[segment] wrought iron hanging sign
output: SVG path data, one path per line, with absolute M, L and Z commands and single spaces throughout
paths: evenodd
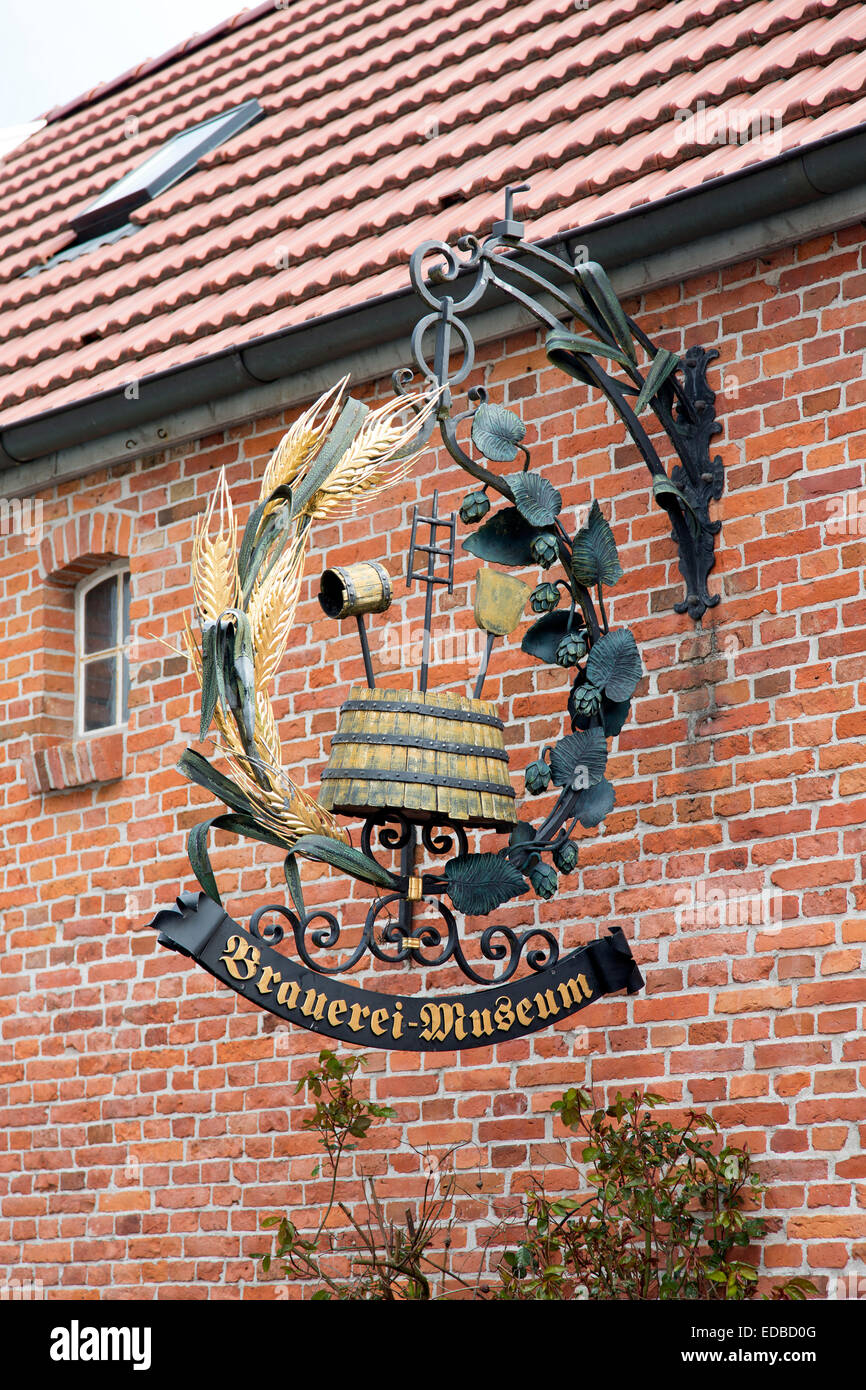
M 463 261 L 445 244 L 427 243 L 412 256 L 411 278 L 428 307 L 412 338 L 422 389 L 409 392 L 412 370 L 395 373 L 398 398 L 371 412 L 337 384 L 294 423 L 268 463 L 259 496 L 241 536 L 223 476 L 199 526 L 192 555 L 197 634 L 186 624 L 186 648 L 201 685 L 201 741 L 212 729 L 225 772 L 192 748 L 183 753 L 179 769 L 227 808 L 189 833 L 189 858 L 203 893 L 182 895 L 152 922 L 162 944 L 189 956 L 230 987 L 278 1017 L 344 1042 L 401 1049 L 467 1048 L 529 1033 L 575 1013 L 606 993 L 642 988 L 642 979 L 620 928 L 563 956 L 554 930 L 490 925 L 477 938 L 477 961 L 458 927 L 463 915 L 486 916 L 529 891 L 548 900 L 578 864 L 577 826 L 596 827 L 613 808 L 616 792 L 605 776 L 609 740 L 620 734 L 643 668 L 629 628 L 609 628 L 603 591 L 623 577 L 611 528 L 596 501 L 574 535 L 565 528 L 561 495 L 532 465 L 521 418 L 473 387 L 466 411 L 453 413 L 453 390 L 474 364 L 472 337 L 461 317 L 493 286 L 531 308 L 547 333 L 547 355 L 571 375 L 605 392 L 651 469 L 655 499 L 669 512 L 688 589 L 682 610 L 698 616 L 716 600 L 705 593 L 715 531 L 705 508 L 721 487 L 721 463 L 706 456 L 715 425 L 701 350 L 682 359 L 658 349 L 624 313 L 602 269 L 591 262 L 573 267 L 534 247 L 521 259 L 522 225 L 514 220 L 509 189 L 504 220 L 483 243 L 463 238 Z M 383 565 L 365 562 L 331 568 L 322 575 L 319 602 L 328 618 L 357 624 L 368 684 L 351 689 L 339 715 L 317 801 L 286 773 L 269 690 L 291 636 L 309 542 L 315 522 L 361 506 L 409 472 L 437 425 L 451 454 L 481 486 L 467 496 L 458 514 L 465 526 L 479 526 L 462 544 L 484 562 L 476 578 L 473 615 L 486 643 L 471 694 L 429 690 L 432 607 L 436 585 L 453 588 L 457 516 L 440 514 L 438 499 L 414 512 L 406 578 L 425 587 L 424 643 L 417 691 L 376 687 L 364 616 L 385 611 L 393 600 L 393 580 Z M 520 625 L 527 602 L 535 615 L 520 644 L 527 655 L 572 670 L 567 732 L 528 766 L 524 783 L 530 795 L 558 787 L 559 799 L 537 826 L 518 816 L 500 717 L 482 692 L 494 644 Z M 215 828 L 281 848 L 289 901 L 258 909 L 244 928 L 223 911 L 206 844 Z M 346 973 L 371 960 L 426 968 L 452 963 L 477 989 L 426 997 L 362 990 L 344 980 Z M 326 864 L 377 891 L 361 930 L 345 927 L 335 910 L 307 910 L 299 867 L 305 858 Z M 638 417 L 651 408 L 673 442 L 681 463 L 669 479 Z M 490 564 L 560 570 L 532 588 Z M 468 833 L 482 827 L 508 837 L 496 852 L 471 851 Z M 418 840 L 430 857 L 444 861 L 437 872 L 417 872 Z M 473 281 L 458 301 L 441 289 L 468 274 Z M 464 420 L 483 464 L 457 441 Z M 576 334 L 545 306 L 551 302 L 583 331 Z M 356 844 L 341 817 L 362 821 Z M 436 335 L 432 365 L 423 352 L 427 333 Z M 617 378 L 598 365 L 599 357 L 622 369 Z M 527 262 L 533 256 L 551 273 L 547 280 Z M 463 359 L 449 376 L 455 341 Z M 423 901 L 427 916 L 415 926 L 415 911 Z M 490 494 L 507 504 L 491 513 Z

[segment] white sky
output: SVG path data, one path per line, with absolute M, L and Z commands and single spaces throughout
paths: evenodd
M 112 79 L 143 60 L 157 56 L 180 41 L 256 4 L 258 0 L 144 0 L 143 4 L 123 0 L 0 0 L 0 144 L 7 128 L 32 121 L 57 104 L 71 100 L 101 82 Z

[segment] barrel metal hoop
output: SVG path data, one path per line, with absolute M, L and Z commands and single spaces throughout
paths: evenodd
M 443 787 L 494 794 L 500 796 L 514 798 L 516 794 L 510 785 L 493 782 L 443 776 L 417 775 L 410 772 L 373 769 L 334 768 L 326 767 L 321 775 L 323 780 L 338 780 L 357 785 L 372 781 L 379 781 L 414 784 L 432 788 Z
M 339 744 L 348 744 L 364 746 L 383 745 L 433 750 L 457 755 L 478 756 L 482 758 L 507 762 L 508 754 L 505 749 L 493 748 L 478 744 L 468 744 L 396 733 L 370 733 L 363 731 L 338 732 L 330 740 L 332 746 Z
M 341 706 L 341 711 L 361 711 L 368 710 L 378 712 L 411 713 L 445 720 L 481 724 L 503 730 L 505 725 L 496 716 L 459 709 L 451 709 L 408 701 L 402 702 L 378 700 L 348 700 Z

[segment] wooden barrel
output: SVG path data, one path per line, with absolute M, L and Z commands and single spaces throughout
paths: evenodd
M 323 773 L 319 801 L 325 808 L 345 815 L 364 816 L 391 808 L 400 811 L 409 819 L 505 829 L 516 823 L 515 796 L 509 777 L 502 725 L 491 702 L 441 692 L 427 693 L 353 687 L 341 710 L 338 730 L 332 741 L 329 761 Z

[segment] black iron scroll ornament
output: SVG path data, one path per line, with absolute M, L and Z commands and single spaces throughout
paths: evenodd
M 522 419 L 478 386 L 468 388 L 466 409 L 455 409 L 455 392 L 474 368 L 475 348 L 466 317 L 484 302 L 511 300 L 543 328 L 550 362 L 607 398 L 649 469 L 654 500 L 668 513 L 687 593 L 675 609 L 697 620 L 719 600 L 706 589 L 719 527 L 707 510 L 723 489 L 722 461 L 709 455 L 718 429 L 705 370 L 717 352 L 693 346 L 681 357 L 657 347 L 623 310 L 601 266 L 525 243 L 509 187 L 504 216 L 484 241 L 463 236 L 456 247 L 427 241 L 411 256 L 410 278 L 425 307 L 412 336 L 413 368 L 394 372 L 395 387 L 418 415 L 402 453 L 424 446 L 437 426 L 448 452 L 477 483 L 460 508 L 468 552 L 499 568 L 479 570 L 474 614 L 488 641 L 470 696 L 428 693 L 433 592 L 438 583 L 453 587 L 456 516 L 415 508 L 407 578 L 426 587 L 424 644 L 418 692 L 377 689 L 364 621 L 391 603 L 392 581 L 384 566 L 365 562 L 326 571 L 319 600 L 327 617 L 357 621 L 367 681 L 344 702 L 317 804 L 303 798 L 272 761 L 267 699 L 257 683 L 262 619 L 273 585 L 316 514 L 327 514 L 338 494 L 357 496 L 359 465 L 339 471 L 360 439 L 370 452 L 382 432 L 363 435 L 366 407 L 329 392 L 286 437 L 270 464 L 238 552 L 230 606 L 209 606 L 196 589 L 202 640 L 191 652 L 202 688 L 202 739 L 215 719 L 235 780 L 189 749 L 179 763 L 186 776 L 224 801 L 229 811 L 193 828 L 189 857 L 204 893 L 183 895 L 152 922 L 163 944 L 191 957 L 227 985 L 283 1019 L 345 1041 L 394 1048 L 465 1048 L 519 1036 L 568 1016 L 604 994 L 643 985 L 621 929 L 563 956 L 554 930 L 489 924 L 476 939 L 471 959 L 458 924 L 464 915 L 486 916 L 530 890 L 548 900 L 578 864 L 577 829 L 598 827 L 615 805 L 615 789 L 606 776 L 608 741 L 620 735 L 643 668 L 630 629 L 610 627 L 603 592 L 623 578 L 612 530 L 595 501 L 573 535 L 563 523 L 563 497 L 533 468 Z M 524 775 L 528 796 L 558 788 L 559 797 L 537 826 L 517 816 L 500 719 L 481 695 L 493 644 L 521 621 L 527 598 L 535 616 L 520 645 L 531 658 L 569 670 L 568 734 L 541 750 Z M 255 911 L 246 930 L 223 911 L 205 844 L 211 826 L 283 847 L 291 906 L 278 902 Z M 340 977 L 373 960 L 394 966 L 455 967 L 475 989 L 461 995 L 402 996 L 352 989 Z M 362 928 L 344 926 L 338 909 L 307 910 L 297 863 L 306 856 L 375 887 Z M 676 461 L 668 473 L 640 417 L 650 411 L 671 443 Z M 473 853 L 466 831 L 483 825 L 509 836 L 497 852 Z M 501 569 L 534 565 L 548 573 L 534 589 Z M 305 468 L 290 462 L 309 445 L 327 405 L 320 443 Z M 418 841 L 431 859 L 445 861 L 437 872 L 416 872 Z M 336 823 L 335 813 L 362 820 L 358 844 Z M 312 821 L 312 833 L 297 829 L 293 813 Z
M 722 429 L 714 414 L 715 394 L 707 382 L 707 367 L 719 354 L 715 348 L 690 347 L 682 358 L 656 347 L 635 321 L 625 314 L 600 265 L 589 261 L 568 262 L 545 248 L 524 241 L 525 224 L 514 216 L 513 197 L 530 186 L 520 185 L 507 188 L 505 214 L 483 241 L 470 234 L 459 238 L 456 250 L 444 242 L 422 242 L 409 259 L 412 286 L 429 310 L 416 322 L 411 341 L 415 367 L 394 372 L 395 389 L 405 391 L 417 371 L 440 396 L 435 421 L 450 455 L 478 481 L 514 502 L 509 482 L 473 458 L 458 442 L 458 427 L 488 402 L 485 387 L 469 389 L 470 409 L 453 415 L 453 390 L 467 379 L 475 364 L 475 344 L 465 316 L 488 300 L 508 300 L 524 309 L 546 334 L 547 355 L 553 364 L 606 396 L 638 449 L 650 473 L 655 501 L 668 513 L 687 593 L 674 608 L 698 621 L 720 598 L 707 592 L 707 578 L 715 562 L 715 539 L 721 524 L 709 517 L 709 502 L 721 498 L 724 481 L 721 457 L 710 457 L 711 440 Z M 678 457 L 669 475 L 639 416 L 650 405 Z M 646 352 L 650 365 L 645 378 L 639 369 L 636 347 Z M 626 379 L 618 378 L 600 365 L 600 358 L 622 368 Z M 425 338 L 431 331 L 436 334 L 432 354 L 425 353 Z M 562 325 L 574 322 L 592 334 L 570 332 Z M 424 432 L 428 438 L 435 425 L 432 415 Z M 462 355 L 455 369 L 450 362 L 455 351 Z M 459 286 L 459 296 L 447 293 L 450 285 Z

